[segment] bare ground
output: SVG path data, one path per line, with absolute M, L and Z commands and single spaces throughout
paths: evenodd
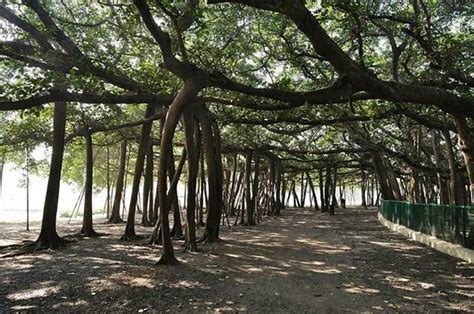
M 192 254 L 176 253 L 181 262 L 179 266 L 156 266 L 160 249 L 137 243 L 124 243 L 118 240 L 125 225 L 96 224 L 96 230 L 109 235 L 96 239 L 84 239 L 61 250 L 0 259 L 0 312 L 11 310 L 55 311 L 153 311 L 168 312 L 242 311 L 261 312 L 403 311 L 457 311 L 474 312 L 474 266 L 404 238 L 380 225 L 376 219 L 376 210 L 343 209 L 333 216 L 313 212 L 307 209 L 287 209 L 281 217 L 267 217 L 262 224 L 252 227 L 222 228 L 222 243 L 201 246 L 201 252 Z M 1 226 L 0 243 L 6 244 L 35 236 L 35 232 L 19 232 L 20 225 L 5 224 Z M 78 224 L 61 228 L 62 232 L 78 231 Z M 152 229 L 139 227 L 138 233 L 149 234 Z M 182 244 L 177 240 L 175 248 Z

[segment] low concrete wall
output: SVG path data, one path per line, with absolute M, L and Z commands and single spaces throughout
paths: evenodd
M 474 263 L 474 251 L 463 247 L 459 245 L 456 245 L 426 234 L 416 231 L 410 229 L 406 227 L 392 222 L 387 220 L 378 212 L 378 218 L 381 223 L 388 228 L 416 241 L 420 242 L 433 248 L 439 251 L 452 256 L 466 261 L 470 263 Z

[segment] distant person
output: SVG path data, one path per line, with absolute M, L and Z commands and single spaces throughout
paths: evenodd
M 340 199 L 341 206 L 344 210 L 346 207 L 346 200 L 343 198 Z

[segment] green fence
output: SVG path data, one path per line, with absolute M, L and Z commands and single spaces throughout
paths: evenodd
M 470 206 L 456 206 L 418 203 L 414 203 L 403 201 L 383 200 L 379 210 L 384 218 L 390 221 L 407 227 L 413 230 L 434 236 L 440 239 L 465 246 L 470 246 L 467 241 L 470 232 L 474 232 L 474 207 Z

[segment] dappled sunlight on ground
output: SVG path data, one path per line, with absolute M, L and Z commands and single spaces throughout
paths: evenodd
M 177 312 L 234 311 L 314 312 L 319 311 L 408 311 L 453 310 L 470 312 L 474 310 L 474 267 L 460 261 L 408 240 L 378 224 L 374 210 L 348 209 L 331 216 L 304 209 L 286 209 L 281 217 L 265 217 L 263 224 L 251 227 L 241 226 L 222 229 L 222 241 L 216 244 L 200 245 L 200 253 L 184 254 L 180 249 L 181 241 L 175 241 L 177 258 L 181 261 L 180 266 L 156 266 L 161 247 L 145 245 L 146 239 L 135 242 L 121 242 L 119 238 L 125 225 L 96 224 L 97 231 L 109 234 L 97 239 L 83 239 L 59 251 L 49 251 L 0 260 L 0 310 L 70 310 L 147 311 L 152 309 Z M 13 225 L 9 225 L 11 238 L 2 233 L 1 241 L 10 242 L 23 238 L 14 232 Z M 77 224 L 59 228 L 63 233 L 79 229 Z M 150 234 L 153 229 L 137 226 L 137 234 Z
M 368 295 L 380 293 L 380 290 L 353 284 L 355 283 L 351 283 L 347 284 L 343 284 L 343 290 L 350 293 L 357 294 Z

